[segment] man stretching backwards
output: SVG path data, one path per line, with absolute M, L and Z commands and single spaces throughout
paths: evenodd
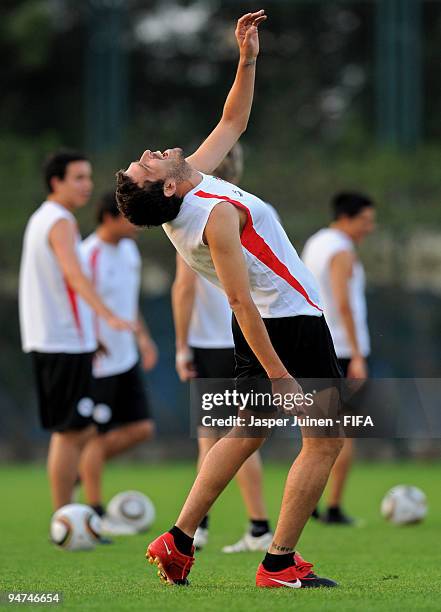
M 181 149 L 168 150 L 163 153 L 146 150 L 139 160 L 117 174 L 117 197 L 120 209 L 133 223 L 142 226 L 161 225 L 179 253 L 191 268 L 224 289 L 234 314 L 233 328 L 236 356 L 236 376 L 242 379 L 256 377 L 287 380 L 291 390 L 300 390 L 293 377 L 337 378 L 341 376 L 329 331 L 323 317 L 315 281 L 298 256 L 282 227 L 262 200 L 229 183 L 205 174 L 214 170 L 246 129 L 253 99 L 256 60 L 259 50 L 258 25 L 265 20 L 264 10 L 239 18 L 236 31 L 240 57 L 236 78 L 225 104 L 222 118 L 211 134 L 193 155 L 185 159 Z M 276 530 L 269 550 L 257 571 L 256 586 L 289 588 L 336 586 L 334 581 L 314 575 L 311 564 L 304 561 L 295 551 L 297 541 L 323 490 L 334 462 L 342 446 L 340 438 L 304 438 L 303 446 L 288 475 Z M 158 566 L 161 579 L 169 583 L 188 584 L 187 577 L 194 560 L 193 536 L 202 519 L 244 462 L 264 441 L 259 438 L 241 438 L 228 435 L 216 443 L 207 455 L 175 525 L 148 546 L 147 557 Z

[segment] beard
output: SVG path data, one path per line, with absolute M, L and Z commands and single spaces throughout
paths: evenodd
M 188 179 L 191 175 L 191 168 L 185 159 L 185 156 L 182 150 L 181 150 L 173 161 L 173 167 L 172 165 L 170 176 L 178 182 L 182 182 Z

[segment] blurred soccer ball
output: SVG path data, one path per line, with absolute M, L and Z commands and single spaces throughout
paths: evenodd
M 52 541 L 61 548 L 72 551 L 83 550 L 89 550 L 94 549 L 100 538 L 101 524 L 100 518 L 91 507 L 81 504 L 69 504 L 64 506 L 55 512 L 51 520 L 50 529 L 50 536 Z
M 427 513 L 427 503 L 425 494 L 418 487 L 403 485 L 399 485 L 392 488 L 385 496 L 382 501 L 381 508 L 381 514 L 389 521 L 398 525 L 405 525 L 419 523 L 424 519 Z
M 138 532 L 146 531 L 153 523 L 155 519 L 155 509 L 151 500 L 145 495 L 137 491 L 126 491 L 117 494 L 109 502 L 106 509 L 106 514 L 115 519 L 120 520 L 134 527 Z

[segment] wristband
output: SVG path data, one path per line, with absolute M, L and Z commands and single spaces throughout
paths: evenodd
M 189 362 L 193 360 L 193 351 L 190 349 L 186 350 L 176 352 L 176 359 L 175 357 L 176 364 L 179 364 Z

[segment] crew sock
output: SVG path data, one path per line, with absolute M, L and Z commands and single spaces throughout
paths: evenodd
M 199 525 L 200 528 L 204 529 L 208 529 L 209 523 L 209 515 L 206 515 L 202 520 L 200 524 Z
M 175 545 L 179 552 L 190 557 L 192 553 L 193 539 L 176 526 L 175 526 L 169 531 L 173 536 Z
M 258 520 L 250 519 L 250 534 L 254 537 L 259 537 L 265 534 L 270 531 L 269 522 L 268 520 Z
M 264 568 L 268 571 L 273 572 L 278 572 L 283 570 L 295 564 L 294 559 L 294 551 L 286 554 L 279 555 L 275 555 L 270 553 L 266 553 L 266 555 L 262 563 Z
M 91 505 L 92 509 L 97 513 L 99 517 L 103 517 L 105 513 L 105 510 L 103 505 L 101 504 L 97 504 L 95 505 Z

